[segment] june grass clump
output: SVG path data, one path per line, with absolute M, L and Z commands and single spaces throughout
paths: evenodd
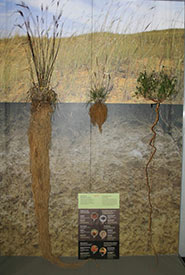
M 98 59 L 96 56 L 96 62 L 94 67 L 91 73 L 91 87 L 89 91 L 89 98 L 88 103 L 94 103 L 99 102 L 104 103 L 107 99 L 110 92 L 112 88 L 111 83 L 111 78 L 110 73 L 106 72 L 107 57 L 106 58 L 104 64 L 100 64 Z
M 99 128 L 100 133 L 102 133 L 102 126 L 105 121 L 106 121 L 107 117 L 107 111 L 108 113 L 107 107 L 105 104 L 105 102 L 112 88 L 111 84 L 110 86 L 111 78 L 110 73 L 106 72 L 107 57 L 105 60 L 104 64 L 100 64 L 98 60 L 98 58 L 96 58 L 95 66 L 92 71 L 91 78 L 91 87 L 89 93 L 89 99 L 87 103 L 87 104 L 92 103 L 94 104 L 90 106 L 89 114 L 91 119 L 91 123 L 95 126 L 97 124 Z

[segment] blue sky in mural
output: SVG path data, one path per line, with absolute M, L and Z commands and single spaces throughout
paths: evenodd
M 183 1 L 160 1 L 138 0 L 133 1 L 121 0 L 62 0 L 60 4 L 63 10 L 63 20 L 65 21 L 64 28 L 64 35 L 67 36 L 73 34 L 77 34 L 86 33 L 92 31 L 109 31 L 121 33 L 132 33 L 156 29 L 177 28 L 184 28 L 184 5 Z M 19 22 L 18 16 L 15 11 L 17 10 L 16 3 L 20 3 L 20 1 L 14 0 L 11 1 L 7 0 L 0 0 L 0 35 L 7 35 L 12 32 L 16 32 L 20 31 L 13 26 Z M 32 8 L 34 14 L 39 14 L 41 3 L 50 7 L 49 10 L 51 14 L 55 11 L 56 7 L 55 5 L 51 5 L 51 0 L 28 0 L 24 2 Z M 93 3 L 93 11 L 92 8 L 92 1 Z

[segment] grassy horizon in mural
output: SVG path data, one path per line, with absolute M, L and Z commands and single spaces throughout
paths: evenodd
M 107 72 L 112 74 L 113 88 L 108 100 L 109 103 L 125 103 L 123 102 L 133 103 L 142 102 L 137 99 L 132 97 L 135 91 L 134 89 L 138 73 L 144 69 L 160 71 L 161 66 L 165 66 L 170 71 L 177 76 L 178 82 L 177 86 L 180 91 L 175 103 L 182 104 L 183 93 L 184 57 L 184 29 L 166 29 L 168 30 L 151 31 L 133 34 L 117 34 L 105 32 L 91 33 L 82 35 L 62 38 L 61 46 L 53 75 L 52 84 L 58 94 L 59 102 L 87 102 L 87 92 L 90 85 L 90 81 L 88 72 L 91 65 L 91 50 L 93 50 L 94 56 L 99 58 L 100 62 L 108 55 L 108 61 Z M 0 39 L 0 102 L 26 102 L 26 92 L 29 87 L 29 73 L 25 53 L 23 48 L 27 46 L 25 36 L 16 35 L 9 38 Z

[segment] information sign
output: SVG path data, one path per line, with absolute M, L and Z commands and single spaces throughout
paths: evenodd
M 78 229 L 79 243 L 79 254 L 78 252 L 79 259 L 85 259 L 89 258 L 100 259 L 119 259 L 119 215 L 120 201 L 118 193 L 82 193 L 78 195 L 79 223 Z

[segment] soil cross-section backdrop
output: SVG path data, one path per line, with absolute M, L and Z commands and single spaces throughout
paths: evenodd
M 52 86 L 58 94 L 58 102 L 52 118 L 52 134 L 50 152 L 50 178 L 51 190 L 49 202 L 49 231 L 51 239 L 52 250 L 55 255 L 78 256 L 78 194 L 87 192 L 100 193 L 120 193 L 120 255 L 145 255 L 154 253 L 148 245 L 148 216 L 149 212 L 148 197 L 145 176 L 145 166 L 151 153 L 148 143 L 152 135 L 150 128 L 155 119 L 155 106 L 151 106 L 149 101 L 133 96 L 136 90 L 136 81 L 140 71 L 159 71 L 164 66 L 170 75 L 176 76 L 178 94 L 174 100 L 161 104 L 159 124 L 156 128 L 156 145 L 157 151 L 149 169 L 149 174 L 152 185 L 151 198 L 153 205 L 153 243 L 158 254 L 178 254 L 178 248 L 182 145 L 182 130 L 184 59 L 184 6 L 182 2 L 164 1 L 129 1 L 69 0 L 63 7 L 63 17 L 64 21 L 62 41 L 52 79 Z M 30 117 L 30 104 L 27 100 L 27 92 L 30 87 L 29 67 L 26 54 L 27 45 L 25 34 L 15 25 L 20 23 L 15 11 L 15 1 L 0 0 L 0 147 L 0 255 L 41 255 L 32 191 L 29 154 L 28 133 Z M 104 66 L 106 74 L 110 74 L 111 90 L 107 100 L 108 116 L 100 134 L 98 127 L 90 125 L 88 98 L 89 90 L 92 84 L 92 73 L 97 71 Z M 41 3 L 36 4 L 30 0 L 29 3 L 35 16 L 39 12 Z M 54 6 L 49 11 L 52 17 Z

